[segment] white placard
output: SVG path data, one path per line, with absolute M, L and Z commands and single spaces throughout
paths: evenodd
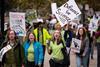
M 0 62 L 2 62 L 3 57 L 5 53 L 11 49 L 13 48 L 9 45 L 8 45 L 6 46 L 0 50 Z
M 69 1 L 65 3 L 65 4 L 58 8 L 56 12 L 55 13 L 56 18 L 57 18 L 61 25 L 62 26 L 63 26 L 68 23 L 72 21 L 70 20 L 72 20 L 77 17 L 81 14 L 81 12 L 78 7 L 74 0 L 69 0 Z
M 10 28 L 16 32 L 17 36 L 26 36 L 26 32 L 25 23 L 25 13 L 14 12 L 10 12 L 9 14 L 10 20 Z
M 72 38 L 71 51 L 75 52 L 76 53 L 80 53 L 81 44 L 81 40 L 74 38 Z
M 55 3 L 51 3 L 51 6 L 52 14 L 56 14 L 55 13 L 57 9 L 57 4 Z
M 93 17 L 90 21 L 89 28 L 90 31 L 96 31 L 98 27 L 98 20 L 97 17 L 96 19 L 94 15 Z

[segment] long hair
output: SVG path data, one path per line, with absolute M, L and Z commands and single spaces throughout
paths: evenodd
M 34 33 L 31 32 L 30 31 L 26 37 L 27 42 L 30 42 L 29 37 L 30 34 L 32 33 L 34 36 L 34 42 L 36 42 L 36 37 Z
M 77 36 L 77 37 L 79 40 L 81 35 L 79 34 L 79 30 L 82 29 L 83 30 L 82 41 L 86 36 L 86 32 L 84 28 L 79 28 Z
M 62 43 L 62 36 L 60 32 L 59 30 L 59 33 L 60 35 L 57 41 L 57 45 L 58 44 Z M 56 33 L 54 31 L 52 38 L 52 42 L 54 43 L 56 39 L 55 38 L 54 34 Z M 58 31 L 58 30 L 57 29 L 57 31 Z
M 6 41 L 9 41 L 10 40 L 9 37 L 10 32 L 13 31 L 15 36 L 14 39 L 16 42 L 18 38 L 16 32 L 13 30 L 8 30 L 7 32 Z

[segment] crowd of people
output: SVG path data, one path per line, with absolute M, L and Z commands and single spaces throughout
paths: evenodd
M 78 29 L 77 28 L 73 28 L 72 29 L 71 24 L 66 24 L 63 28 L 58 22 L 50 26 L 54 27 L 49 29 L 44 28 L 44 23 L 40 22 L 36 25 L 39 27 L 29 30 L 31 31 L 27 31 L 27 35 L 25 37 L 21 37 L 21 39 L 17 36 L 14 30 L 9 29 L 7 30 L 7 34 L 5 36 L 2 37 L 0 33 L 0 59 L 1 57 L 2 61 L 0 61 L 0 67 L 44 67 L 44 58 L 46 58 L 45 54 L 46 48 L 49 55 L 50 53 L 51 57 L 49 61 L 48 60 L 50 67 L 70 67 L 70 56 L 71 48 L 72 38 L 80 39 L 81 43 L 80 53 L 72 52 L 74 53 L 76 58 L 76 64 L 78 65 L 74 67 L 81 67 L 81 66 L 85 67 L 89 67 L 89 64 L 90 58 L 93 59 L 95 58 L 93 56 L 94 46 L 97 46 L 97 67 L 100 67 L 100 19 L 98 22 L 98 29 L 94 32 L 93 32 L 91 36 L 91 32 L 88 30 L 88 26 L 84 25 Z M 30 29 L 29 26 L 26 26 L 28 30 Z M 3 37 L 4 37 L 6 38 L 4 39 Z M 51 30 L 52 28 L 52 32 Z M 11 47 L 8 47 L 9 46 Z M 64 49 L 65 48 L 67 49 Z

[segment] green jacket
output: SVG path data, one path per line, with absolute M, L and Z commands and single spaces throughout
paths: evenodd
M 5 56 L 4 54 L 2 64 L 11 64 L 13 60 L 16 62 L 13 64 L 16 64 L 16 67 L 21 67 L 24 62 L 24 49 L 22 45 L 18 42 L 16 44 L 12 49 L 5 53 Z M 12 58 L 8 56 L 11 55 L 12 52 L 13 54 L 14 59 L 12 60 L 7 60 L 7 58 Z M 8 42 L 7 41 L 3 43 L 1 47 L 1 49 L 6 46 Z

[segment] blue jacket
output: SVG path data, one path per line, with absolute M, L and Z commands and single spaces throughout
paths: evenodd
M 34 62 L 35 62 L 35 65 L 40 64 L 42 63 L 42 60 L 43 60 L 43 48 L 42 45 L 39 42 L 35 42 L 33 43 L 33 47 L 34 47 Z M 24 51 L 25 51 L 25 59 L 27 59 L 27 55 L 28 55 L 28 49 L 30 45 L 30 42 L 26 41 L 23 46 L 24 46 Z M 26 61 L 26 60 L 25 61 Z

